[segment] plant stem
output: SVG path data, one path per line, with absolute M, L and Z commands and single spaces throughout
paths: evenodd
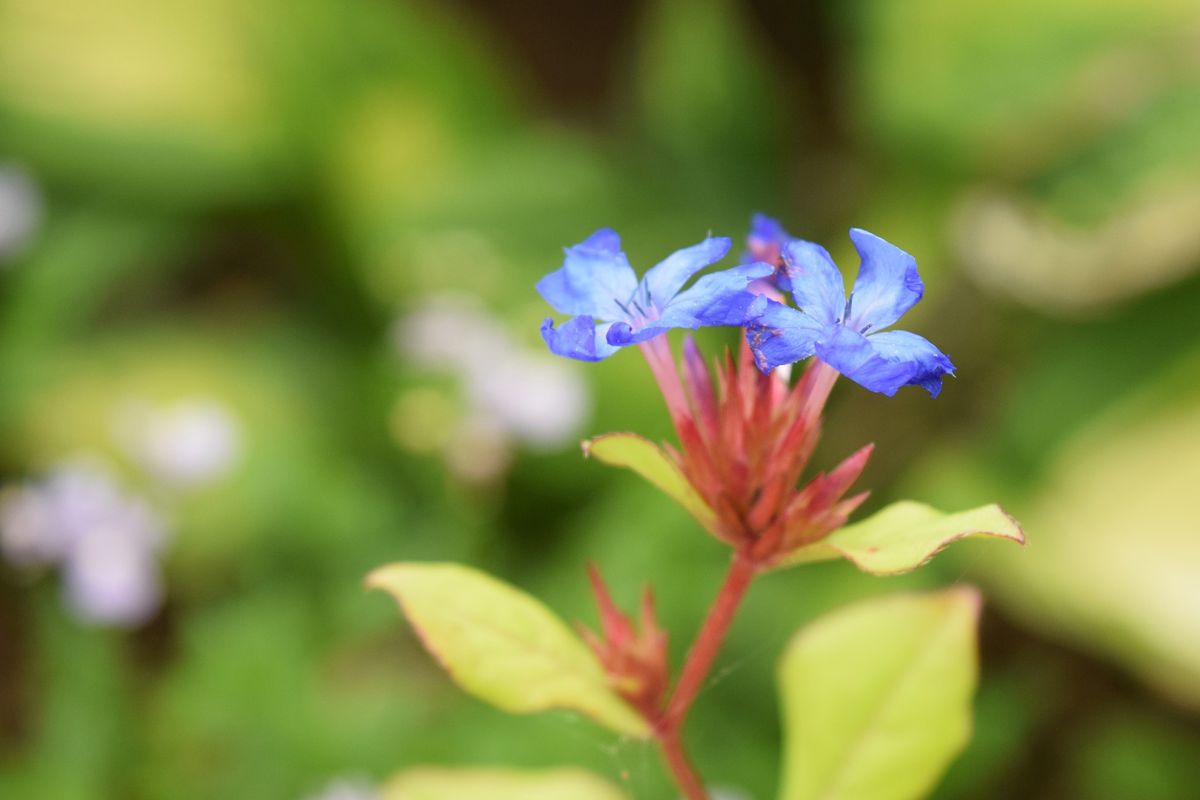
M 693 702 L 701 689 L 735 615 L 737 609 L 756 572 L 755 563 L 747 556 L 737 551 L 734 556 L 725 579 L 689 652 L 677 684 L 669 702 L 664 717 L 668 729 L 679 730 Z
M 659 742 L 663 758 L 668 768 L 687 800 L 708 800 L 708 794 L 702 781 L 692 765 L 683 747 L 678 730 L 660 733 Z
M 724 581 L 689 652 L 675 689 L 659 722 L 657 736 L 663 757 L 675 780 L 688 800 L 707 800 L 708 796 L 702 781 L 690 763 L 683 746 L 680 731 L 691 705 L 701 690 L 742 599 L 756 573 L 754 562 L 745 554 L 736 552 Z

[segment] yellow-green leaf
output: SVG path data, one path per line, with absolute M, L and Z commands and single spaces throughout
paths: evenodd
M 948 514 L 923 504 L 910 501 L 901 501 L 886 507 L 867 519 L 840 529 L 825 539 L 794 552 L 782 563 L 793 564 L 844 557 L 864 571 L 878 575 L 904 573 L 922 565 L 952 542 L 968 536 L 983 536 L 1003 538 L 1023 544 L 1025 540 L 1021 526 L 998 506 L 993 504 L 962 512 Z
M 970 738 L 971 702 L 977 679 L 976 630 L 981 597 L 971 587 L 959 587 L 922 595 L 899 595 L 862 602 L 829 614 L 801 630 L 789 644 L 778 668 L 784 719 L 784 750 L 781 800 L 907 800 L 925 796 Z
M 443 563 L 397 563 L 378 568 L 367 577 L 367 585 L 391 592 L 424 643 L 460 687 L 479 698 L 511 713 L 529 713 L 557 708 L 574 710 L 621 734 L 640 737 L 649 734 L 646 722 L 610 688 L 608 679 L 594 655 L 560 618 L 530 595 L 484 573 L 462 565 Z
M 595 458 L 607 464 L 630 469 L 676 501 L 707 530 L 716 532 L 715 514 L 695 490 L 677 466 L 659 446 L 640 436 L 630 433 L 613 433 L 596 437 L 583 443 L 585 455 Z
M 1036 551 L 1026 558 L 1000 547 L 993 558 L 963 560 L 962 566 L 986 581 L 996 603 L 1033 630 L 1086 649 L 1134 673 L 1175 703 L 1200 712 L 1200 461 L 1200 358 L 1182 359 L 1172 370 L 1081 430 L 1064 443 L 1036 481 L 1022 511 L 1037 532 Z M 987 490 L 978 477 L 972 477 L 969 491 Z M 954 468 L 966 475 L 973 465 L 959 462 Z
M 626 800 L 626 796 L 610 783 L 582 769 L 564 768 L 529 771 L 500 768 L 470 768 L 454 769 L 431 767 L 423 767 L 407 770 L 392 777 L 381 789 L 380 800 Z

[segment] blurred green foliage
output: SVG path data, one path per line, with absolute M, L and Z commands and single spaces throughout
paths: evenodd
M 818 467 L 875 440 L 868 512 L 904 495 L 951 509 L 997 500 L 1025 522 L 1031 547 L 966 542 L 913 577 L 875 580 L 840 562 L 787 571 L 756 585 L 690 723 L 692 748 L 710 781 L 765 799 L 776 792 L 781 738 L 771 672 L 789 634 L 816 614 L 863 596 L 972 579 L 987 589 L 975 739 L 934 796 L 941 798 L 1185 798 L 1200 784 L 1200 558 L 1198 528 L 1200 233 L 1200 16 L 1187 0 L 974 4 L 940 0 L 871 0 L 794 4 L 661 0 L 613 7 L 630 21 L 590 69 L 608 89 L 561 112 L 523 59 L 538 38 L 591 36 L 585 11 L 560 8 L 506 27 L 496 6 L 345 0 L 179 3 L 0 0 L 0 159 L 29 171 L 44 193 L 43 221 L 25 250 L 0 262 L 0 470 L 6 483 L 30 479 L 81 450 L 108 457 L 127 486 L 151 496 L 169 517 L 165 607 L 134 631 L 90 627 L 70 616 L 59 596 L 60 577 L 6 566 L 0 574 L 0 796 L 32 799 L 305 797 L 341 774 L 374 779 L 417 764 L 590 767 L 638 798 L 670 797 L 652 753 L 565 715 L 514 719 L 462 696 L 431 663 L 384 596 L 363 592 L 361 577 L 388 560 L 432 559 L 471 562 L 530 590 L 568 619 L 592 620 L 583 567 L 594 559 L 623 603 L 652 581 L 677 661 L 724 568 L 724 550 L 637 478 L 582 459 L 573 445 L 521 454 L 491 481 L 466 481 L 408 434 L 450 424 L 459 388 L 399 358 L 388 335 L 393 317 L 439 293 L 474 295 L 532 349 L 545 308 L 531 287 L 568 245 L 602 224 L 617 227 L 640 266 L 709 232 L 739 236 L 752 210 L 766 210 L 843 258 L 850 224 L 873 228 L 917 255 L 929 289 L 911 324 L 954 357 L 960 376 L 935 403 L 914 391 L 890 401 L 844 384 L 835 389 Z M 164 404 L 196 396 L 216 398 L 238 419 L 243 454 L 230 471 L 204 486 L 162 488 L 121 447 L 112 425 L 129 398 Z M 668 424 L 644 364 L 627 354 L 582 372 L 597 403 L 583 435 L 623 429 L 665 438 Z M 700 338 L 710 353 L 730 341 L 718 332 Z

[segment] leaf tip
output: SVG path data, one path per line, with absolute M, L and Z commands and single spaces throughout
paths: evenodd
M 953 585 L 944 590 L 945 596 L 955 604 L 960 605 L 970 611 L 972 617 L 977 620 L 982 612 L 983 604 L 983 595 L 979 588 L 972 584 L 962 583 Z
M 402 565 L 394 563 L 380 566 L 373 569 L 363 578 L 363 586 L 368 589 L 388 590 L 391 580 Z
M 1015 517 L 1010 514 L 999 504 L 995 504 L 996 510 L 1004 517 L 1008 520 L 1011 525 L 1011 531 L 1006 534 L 1002 534 L 1004 537 L 1016 542 L 1022 546 L 1026 545 L 1027 541 L 1023 527 Z

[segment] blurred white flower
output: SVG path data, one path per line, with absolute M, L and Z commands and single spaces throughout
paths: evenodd
M 711 800 L 752 800 L 751 796 L 741 789 L 732 787 L 717 787 L 711 790 Z
M 467 372 L 485 366 L 496 351 L 510 344 L 506 331 L 494 320 L 468 299 L 456 296 L 442 296 L 430 299 L 424 305 L 398 320 L 393 328 L 394 342 L 400 352 L 426 367 Z
M 142 401 L 129 401 L 120 409 L 116 422 L 117 438 L 128 454 L 153 476 L 168 482 L 183 485 L 194 485 L 218 478 L 232 467 L 241 454 L 242 440 L 237 419 L 227 406 L 216 400 L 205 398 L 190 398 L 169 405 L 156 407 Z
M 62 463 L 41 481 L 10 488 L 0 499 L 0 545 L 9 561 L 22 566 L 60 564 L 69 608 L 84 621 L 126 626 L 141 623 L 159 608 L 162 593 L 158 553 L 167 538 L 163 522 L 144 500 L 123 493 L 110 472 L 94 459 L 78 458 Z
M 18 486 L 6 488 L 0 495 L 0 547 L 9 561 L 20 566 L 38 566 L 56 561 L 65 550 L 65 543 L 60 538 L 61 530 L 54 525 L 51 518 L 52 512 L 42 490 L 36 487 Z
M 136 521 L 132 518 L 126 522 L 130 527 L 113 527 L 99 526 L 89 529 L 70 552 L 64 563 L 65 592 L 69 605 L 76 615 L 84 621 L 133 627 L 147 619 L 162 605 L 162 587 L 156 549 L 143 541 L 152 530 L 136 527 Z
M 319 793 L 308 795 L 304 800 L 380 800 L 381 796 L 377 788 L 365 779 L 354 777 L 344 777 L 331 780 Z
M 589 400 L 586 388 L 575 370 L 557 360 L 524 352 L 508 352 L 506 358 L 495 360 L 489 368 L 474 370 L 466 376 L 467 391 L 474 407 L 480 413 L 489 413 L 519 441 L 536 448 L 552 448 L 574 438 L 581 426 L 588 410 Z
M 86 458 L 77 458 L 60 464 L 40 482 L 8 488 L 0 502 L 0 544 L 10 561 L 24 565 L 47 564 L 63 559 L 82 533 L 97 520 L 104 520 L 122 506 L 110 474 L 97 462 Z
M 19 253 L 27 244 L 36 230 L 42 218 L 42 200 L 39 190 L 29 175 L 15 165 L 0 163 L 0 264 Z
M 423 367 L 454 373 L 461 383 L 466 404 L 465 416 L 447 443 L 446 461 L 462 477 L 479 481 L 495 477 L 510 464 L 510 451 L 517 443 L 534 448 L 553 448 L 575 437 L 590 410 L 588 391 L 575 365 L 517 345 L 503 325 L 465 297 L 443 297 L 434 299 L 400 319 L 393 330 L 396 349 Z

